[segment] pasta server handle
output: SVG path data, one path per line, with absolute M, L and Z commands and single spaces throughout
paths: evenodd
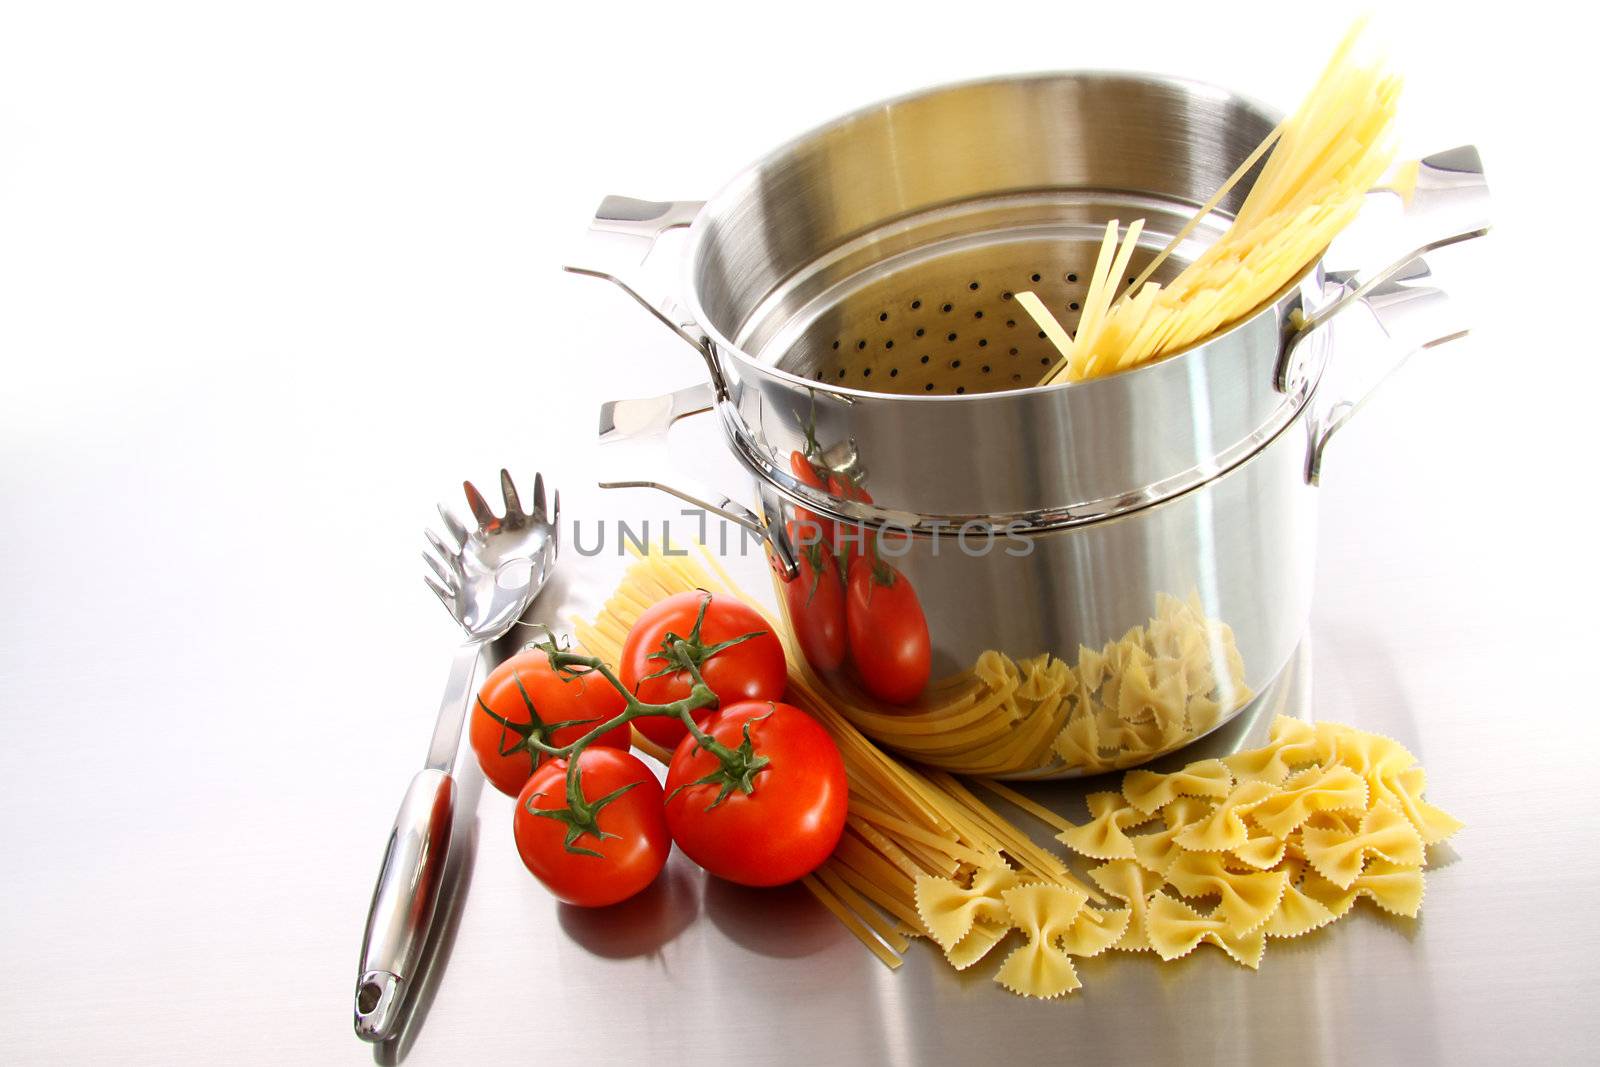
M 423 948 L 437 903 L 451 837 L 455 791 L 454 780 L 447 771 L 430 766 L 417 773 L 407 791 L 395 819 L 374 893 L 362 948 L 354 1016 L 356 1035 L 367 1041 L 387 1041 L 399 1032 L 410 987 L 416 981 Z

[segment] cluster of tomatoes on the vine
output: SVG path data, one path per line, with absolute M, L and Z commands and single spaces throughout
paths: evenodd
M 927 622 L 917 594 L 902 572 L 884 560 L 877 533 L 861 525 L 835 521 L 798 506 L 786 528 L 799 562 L 799 575 L 783 587 L 789 617 L 806 660 L 819 672 L 838 672 L 849 660 L 863 688 L 878 699 L 891 704 L 907 704 L 921 694 L 930 676 L 931 652 Z M 872 504 L 872 496 L 850 476 L 820 467 L 806 454 L 795 450 L 790 457 L 791 472 L 803 484 L 845 500 Z
M 844 827 L 849 787 L 843 761 L 830 735 L 803 710 L 782 702 L 788 670 L 781 643 L 752 608 L 731 597 L 689 591 L 660 601 L 642 613 L 626 639 L 618 669 L 546 641 L 523 650 L 493 670 L 482 688 L 471 719 L 470 740 L 486 779 L 517 800 L 513 831 L 523 862 L 557 897 L 574 905 L 601 906 L 624 900 L 650 885 L 666 862 L 672 842 L 709 873 L 747 885 L 771 887 L 808 875 L 830 855 Z M 630 723 L 653 742 L 673 750 L 664 788 L 630 748 Z

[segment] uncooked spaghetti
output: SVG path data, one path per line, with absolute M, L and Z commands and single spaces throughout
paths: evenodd
M 1145 280 L 1178 239 L 1141 274 L 1128 295 L 1119 300 L 1120 283 L 1144 225 L 1139 219 L 1119 235 L 1119 221 L 1109 222 L 1075 334 L 1068 336 L 1041 302 L 1021 293 L 1022 303 L 1062 354 L 1040 382 L 1088 379 L 1128 369 L 1191 346 L 1246 316 L 1272 298 L 1322 255 L 1331 241 L 1357 214 L 1366 194 L 1378 184 L 1394 156 L 1393 125 L 1401 81 L 1380 63 L 1357 58 L 1363 23 L 1358 23 L 1345 38 L 1299 109 L 1271 134 L 1263 146 L 1277 142 L 1229 229 L 1165 287 Z M 1243 165 L 1228 182 L 1238 181 L 1249 168 Z

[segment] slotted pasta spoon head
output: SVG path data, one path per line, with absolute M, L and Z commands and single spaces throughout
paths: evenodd
M 506 514 L 498 517 L 470 481 L 462 484 L 475 525 L 469 529 L 441 505 L 439 509 L 448 537 L 443 539 L 430 529 L 424 532 L 431 548 L 422 555 L 431 572 L 424 580 L 472 640 L 489 641 L 505 633 L 525 610 L 548 579 L 558 554 L 560 505 L 559 491 L 548 504 L 542 474 L 536 475 L 531 509 L 525 511 L 508 472 L 501 470 L 501 485 Z

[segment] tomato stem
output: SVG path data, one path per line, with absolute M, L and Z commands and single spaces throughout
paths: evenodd
M 596 673 L 624 697 L 624 710 L 566 745 L 554 746 L 546 740 L 557 728 L 575 723 L 542 724 L 529 698 L 530 724 L 513 723 L 482 707 L 504 729 L 522 736 L 517 747 L 569 761 L 566 771 L 566 808 L 541 809 L 528 802 L 529 813 L 562 821 L 568 827 L 564 847 L 570 852 L 596 856 L 600 854 L 575 844 L 586 833 L 602 840 L 610 836 L 600 830 L 596 820 L 600 811 L 632 785 L 589 803 L 582 794 L 579 755 L 602 735 L 646 715 L 678 717 L 698 746 L 716 757 L 721 767 L 697 783 L 722 785 L 712 808 L 721 803 L 734 789 L 753 794 L 755 776 L 771 764 L 770 758 L 757 752 L 749 733 L 750 723 L 744 723 L 742 743 L 735 749 L 722 744 L 705 732 L 694 719 L 693 711 L 715 707 L 719 701 L 700 673 L 700 663 L 722 649 L 760 634 L 752 633 L 708 647 L 697 640 L 709 593 L 688 639 L 669 634 L 663 641 L 663 658 L 668 658 L 674 672 L 680 670 L 691 676 L 689 695 L 661 705 L 642 702 L 600 658 L 561 649 L 554 638 L 535 645 L 546 652 L 552 669 L 568 680 Z
M 821 456 L 822 450 L 816 436 L 813 410 L 806 420 L 804 447 L 802 454 L 807 459 L 813 456 Z M 814 410 L 815 399 L 813 395 L 812 402 Z
M 519 751 L 528 751 L 535 770 L 540 765 L 542 755 L 552 751 L 547 741 L 559 730 L 596 721 L 591 719 L 571 720 L 548 723 L 543 721 L 518 672 L 513 670 L 512 676 L 530 719 L 525 723 L 511 721 L 493 711 L 485 702 L 480 694 L 477 698 L 478 705 L 489 718 L 501 726 L 498 751 L 503 758 Z M 517 740 L 507 743 L 512 736 Z
M 709 811 L 720 805 L 735 788 L 749 795 L 754 793 L 754 776 L 772 763 L 770 757 L 756 753 L 750 733 L 750 725 L 768 717 L 764 715 L 742 723 L 742 742 L 737 750 L 726 750 L 732 759 L 720 757 L 721 767 L 694 781 L 681 784 L 665 799 L 669 801 L 684 789 L 692 785 L 719 785 L 718 795 L 705 810 Z
M 703 644 L 701 633 L 706 613 L 712 600 L 712 594 L 703 592 L 694 623 L 687 638 L 668 631 L 658 651 L 651 653 L 648 659 L 664 661 L 664 666 L 640 679 L 640 682 L 688 671 L 699 681 L 698 669 L 714 656 L 724 650 L 763 635 L 766 631 L 754 631 L 710 645 Z
M 566 807 L 559 809 L 545 809 L 537 807 L 533 801 L 543 793 L 534 794 L 527 799 L 526 808 L 532 815 L 558 820 L 567 826 L 563 847 L 570 852 L 602 859 L 603 855 L 595 850 L 576 846 L 577 840 L 586 833 L 601 841 L 619 836 L 602 830 L 598 825 L 598 817 L 601 810 L 641 782 L 631 782 L 591 802 L 583 797 L 578 763 L 574 761 L 569 768 L 566 777 Z

